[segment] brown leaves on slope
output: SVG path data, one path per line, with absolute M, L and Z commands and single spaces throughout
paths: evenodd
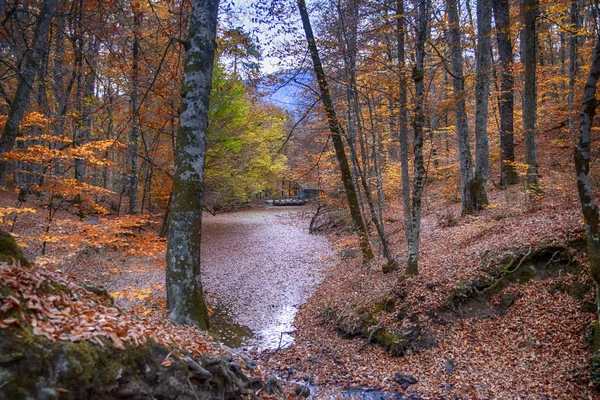
M 87 340 L 104 346 L 107 341 L 117 348 L 124 349 L 126 343 L 135 346 L 143 344 L 150 338 L 160 344 L 184 349 L 196 357 L 208 352 L 214 352 L 215 348 L 208 335 L 193 327 L 176 325 L 169 322 L 165 313 L 153 313 L 147 316 L 126 314 L 112 305 L 107 297 L 93 293 L 65 278 L 60 270 L 48 267 L 37 266 L 30 269 L 12 265 L 0 264 L 0 287 L 5 286 L 10 294 L 0 298 L 0 328 L 24 324 L 31 326 L 34 334 L 42 335 L 52 340 L 77 341 Z

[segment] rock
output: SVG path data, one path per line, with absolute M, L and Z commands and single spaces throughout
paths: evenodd
M 451 374 L 454 372 L 455 365 L 453 360 L 447 360 L 445 368 L 446 373 Z
M 58 391 L 54 388 L 42 388 L 38 393 L 38 398 L 42 400 L 49 400 L 58 399 L 59 395 Z
M 265 384 L 263 389 L 266 394 L 271 395 L 279 395 L 283 396 L 284 395 L 284 391 L 279 380 L 276 376 L 269 376 Z
M 414 384 L 417 383 L 417 379 L 416 379 L 412 376 L 400 373 L 395 373 L 394 377 L 394 381 L 400 385 L 405 389 Z
M 294 386 L 294 394 L 295 392 L 296 396 L 301 397 L 308 398 L 311 394 L 310 390 L 308 386 L 298 384 Z
M 21 249 L 16 242 L 12 235 L 8 232 L 0 231 L 0 262 L 14 263 L 14 259 L 22 265 L 22 266 L 29 267 L 30 265 L 29 261 L 25 258 Z
M 142 382 L 133 380 L 120 385 L 110 394 L 117 396 L 117 397 L 128 398 L 138 395 L 150 395 L 152 392 L 150 388 Z

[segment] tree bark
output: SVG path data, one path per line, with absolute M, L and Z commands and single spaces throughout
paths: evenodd
M 316 76 L 318 81 L 322 99 L 327 116 L 332 139 L 340 169 L 342 180 L 346 194 L 348 204 L 355 228 L 358 232 L 361 244 L 361 249 L 366 260 L 373 258 L 373 253 L 369 242 L 368 235 L 360 209 L 356 192 L 346 155 L 341 135 L 341 129 L 334 108 L 332 99 L 329 90 L 326 77 L 321 62 L 304 0 L 298 0 L 297 2 L 303 25 Z
M 138 33 L 140 22 L 139 10 L 133 8 L 133 27 L 134 33 L 132 55 L 132 76 L 130 100 L 131 129 L 129 135 L 128 154 L 129 168 L 130 166 L 129 177 L 129 186 L 128 190 L 129 198 L 129 213 L 133 215 L 138 214 L 138 197 L 139 175 L 139 158 L 138 154 L 139 142 L 139 134 L 140 130 L 139 123 L 139 59 L 140 49 Z
M 524 23 L 523 34 L 522 53 L 524 57 L 525 81 L 523 103 L 523 122 L 525 145 L 525 162 L 528 166 L 527 171 L 527 182 L 529 190 L 537 190 L 538 179 L 536 135 L 537 105 L 536 75 L 537 57 L 537 37 L 536 20 L 538 0 L 521 0 L 521 11 Z
M 447 4 L 449 41 L 451 55 L 450 55 L 455 108 L 455 122 L 460 166 L 461 186 L 462 215 L 472 214 L 479 210 L 483 201 L 479 196 L 483 186 L 483 182 L 476 180 L 473 173 L 473 163 L 467 122 L 463 70 L 463 59 L 461 43 L 460 25 L 456 0 L 447 0 Z
M 13 149 L 19 132 L 19 127 L 24 115 L 25 110 L 29 102 L 29 98 L 39 66 L 39 61 L 48 37 L 49 28 L 56 6 L 56 0 L 46 0 L 36 20 L 36 25 L 32 42 L 24 57 L 21 70 L 19 72 L 19 80 L 15 94 L 11 102 L 5 125 L 0 140 L 0 159 L 7 153 Z M 6 186 L 7 171 L 9 162 L 0 160 L 0 186 Z
M 574 153 L 574 158 L 577 176 L 577 184 L 584 220 L 587 238 L 588 257 L 591 275 L 597 285 L 600 285 L 600 211 L 594 200 L 590 176 L 590 152 L 592 137 L 591 131 L 598 101 L 595 95 L 598 81 L 600 77 L 600 35 L 598 35 L 596 45 L 592 57 L 591 65 L 583 94 L 582 108 L 580 115 L 579 141 Z
M 519 181 L 514 164 L 515 160 L 514 143 L 514 101 L 513 97 L 514 85 L 513 50 L 510 35 L 510 12 L 508 0 L 492 0 L 493 11 L 496 27 L 496 34 L 499 60 L 500 80 L 500 93 L 498 96 L 498 103 L 500 118 L 500 138 L 501 164 L 500 185 L 502 186 L 515 184 Z
M 569 118 L 568 122 L 570 131 L 574 136 L 575 124 L 575 120 L 574 116 L 575 114 L 574 95 L 576 78 L 579 65 L 578 64 L 577 38 L 576 33 L 579 29 L 579 21 L 578 0 L 573 0 L 571 4 L 570 15 L 570 29 L 573 31 L 570 36 L 569 43 L 569 87 L 568 98 Z
M 423 106 L 425 93 L 424 80 L 425 45 L 429 36 L 430 26 L 429 22 L 430 0 L 420 0 L 417 5 L 418 13 L 416 24 L 415 45 L 416 60 L 412 73 L 412 77 L 415 87 L 415 107 L 413 123 L 414 136 L 413 140 L 414 170 L 412 194 L 412 202 L 409 198 L 410 208 L 408 251 L 407 265 L 405 271 L 406 275 L 415 275 L 419 273 L 418 267 L 420 240 L 420 225 L 422 209 L 422 195 L 426 178 L 423 153 L 423 131 L 425 119 Z M 408 182 L 408 142 L 403 147 L 401 142 L 401 146 L 407 150 L 402 150 L 402 157 L 406 157 L 406 161 L 401 162 L 407 166 L 402 165 L 403 177 L 403 200 L 406 200 L 406 193 L 409 187 Z M 407 142 L 402 136 L 405 136 L 401 132 L 401 140 Z M 405 51 L 399 47 L 398 51 Z
M 397 0 L 397 13 L 396 17 L 397 27 L 397 39 L 399 86 L 399 128 L 398 132 L 399 136 L 401 172 L 402 194 L 405 236 L 408 244 L 412 240 L 411 223 L 411 195 L 409 169 L 408 130 L 407 99 L 406 77 L 405 30 L 404 0 Z
M 486 189 L 489 176 L 489 149 L 487 128 L 488 116 L 488 99 L 490 92 L 491 50 L 491 31 L 492 9 L 491 0 L 478 0 L 477 5 L 477 26 L 478 32 L 477 36 L 476 95 L 476 107 L 475 130 L 476 146 L 475 179 L 481 182 L 480 191 L 477 196 L 482 199 L 482 204 L 488 204 Z
M 181 110 L 176 145 L 176 152 L 172 199 L 169 215 L 169 227 L 167 235 L 167 262 L 166 277 L 167 307 L 170 312 L 170 318 L 177 322 L 197 325 L 202 329 L 207 329 L 209 325 L 208 314 L 202 288 L 200 253 L 204 169 L 206 153 L 206 136 L 213 67 L 215 57 L 217 17 L 219 0 L 193 0 L 189 23 L 181 96 Z

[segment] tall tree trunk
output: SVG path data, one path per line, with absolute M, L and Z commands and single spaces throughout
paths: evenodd
M 523 34 L 522 53 L 524 57 L 525 71 L 524 78 L 525 82 L 523 102 L 523 122 L 525 145 L 525 163 L 528 165 L 527 170 L 527 182 L 529 190 L 537 190 L 536 186 L 538 182 L 537 159 L 536 132 L 537 108 L 536 73 L 537 59 L 537 37 L 536 20 L 538 0 L 521 0 L 521 12 L 523 16 L 524 23 Z
M 425 95 L 424 78 L 425 45 L 429 36 L 430 26 L 429 22 L 430 14 L 430 0 L 420 0 L 417 5 L 418 13 L 416 24 L 415 46 L 416 58 L 412 74 L 415 87 L 415 107 L 413 123 L 414 138 L 413 139 L 414 171 L 411 206 L 410 211 L 410 225 L 409 229 L 410 237 L 408 241 L 408 254 L 406 274 L 419 274 L 418 265 L 420 241 L 420 225 L 422 209 L 422 195 L 426 178 L 423 153 L 423 132 L 425 120 L 423 104 Z M 404 195 L 405 190 L 403 187 L 403 199 Z M 405 180 L 403 176 L 403 186 Z
M 578 0 L 573 0 L 571 4 L 570 15 L 570 28 L 572 31 L 569 41 L 569 85 L 568 100 L 569 116 L 568 121 L 570 132 L 574 135 L 575 123 L 574 113 L 575 115 L 574 99 L 575 83 L 578 69 L 577 38 L 576 32 L 580 29 L 579 22 Z
M 56 6 L 56 0 L 46 0 L 36 20 L 36 25 L 32 42 L 27 51 L 23 59 L 21 70 L 19 72 L 19 80 L 15 94 L 11 102 L 8 113 L 6 122 L 0 138 L 0 159 L 7 153 L 13 149 L 19 132 L 19 127 L 24 115 L 25 110 L 29 102 L 30 93 L 34 83 L 35 77 L 38 71 L 40 58 L 47 40 L 50 25 Z M 0 186 L 6 186 L 7 171 L 9 162 L 0 160 Z
M 181 97 L 181 110 L 176 145 L 176 152 L 172 199 L 169 215 L 169 227 L 167 235 L 167 262 L 166 277 L 167 307 L 170 312 L 170 318 L 176 322 L 194 324 L 205 330 L 209 325 L 207 308 L 204 297 L 201 276 L 200 252 L 204 171 L 206 152 L 206 136 L 213 67 L 215 57 L 217 17 L 219 0 L 193 0 L 189 23 Z
M 495 22 L 499 61 L 500 79 L 500 93 L 498 96 L 498 103 L 500 118 L 500 141 L 501 163 L 500 186 L 516 184 L 518 181 L 518 176 L 514 164 L 515 160 L 514 143 L 514 100 L 513 96 L 514 86 L 513 50 L 510 35 L 510 12 L 508 0 L 493 0 L 492 3 Z
M 481 208 L 482 199 L 478 197 L 480 190 L 479 190 L 483 183 L 475 181 L 473 173 L 473 164 L 469 136 L 466 112 L 463 67 L 463 61 L 459 20 L 456 0 L 447 0 L 447 7 L 449 30 L 449 43 L 451 52 L 450 56 L 453 86 L 455 109 L 455 122 L 460 166 L 461 186 L 462 214 L 472 214 Z
M 79 103 L 81 113 L 77 131 L 76 146 L 82 146 L 86 144 L 90 141 L 93 121 L 92 110 L 92 106 L 95 102 L 94 99 L 95 93 L 94 93 L 96 78 L 96 62 L 98 55 L 100 42 L 95 38 L 91 38 L 87 48 L 87 53 L 85 57 L 87 64 L 88 71 L 83 75 L 83 68 L 80 72 L 80 76 L 83 80 L 83 86 Z M 76 179 L 81 182 L 85 182 L 87 175 L 86 160 L 83 158 L 75 158 L 75 171 Z M 81 61 L 83 62 L 83 56 Z
M 402 194 L 405 236 L 409 249 L 412 247 L 413 233 L 412 234 L 411 194 L 409 170 L 408 129 L 407 100 L 405 50 L 405 21 L 404 0 L 397 0 L 396 20 L 397 26 L 397 39 L 399 86 L 399 127 L 398 132 L 399 136 L 400 154 Z M 414 261 L 414 270 L 418 273 L 418 252 L 411 257 Z
M 584 220 L 587 237 L 587 249 L 591 275 L 598 286 L 600 283 L 600 211 L 594 200 L 590 177 L 590 152 L 592 137 L 591 131 L 598 101 L 595 95 L 600 73 L 600 35 L 598 35 L 596 45 L 592 57 L 591 65 L 583 94 L 582 108 L 580 118 L 579 143 L 574 152 L 574 156 L 577 178 L 577 184 Z
M 355 188 L 359 189 L 358 162 L 359 164 L 357 149 L 356 150 L 357 134 L 361 123 L 360 118 L 360 110 L 357 96 L 358 92 L 356 82 L 356 61 L 358 30 L 359 7 L 358 0 L 350 0 L 345 11 L 342 7 L 338 2 L 338 12 L 340 19 L 340 40 L 342 44 L 346 77 L 348 82 L 346 92 L 348 103 L 348 131 L 346 137 L 350 151 L 350 165 L 353 182 Z M 362 215 L 366 214 L 363 201 L 361 191 L 357 190 L 356 192 Z
M 128 161 L 130 169 L 129 174 L 129 186 L 128 190 L 129 198 L 129 213 L 135 216 L 138 212 L 138 197 L 139 175 L 139 158 L 138 154 L 139 142 L 140 123 L 139 110 L 139 57 L 140 49 L 138 33 L 140 22 L 139 10 L 133 8 L 133 31 L 134 36 L 133 40 L 132 59 L 132 76 L 130 102 L 131 116 L 131 128 L 129 136 L 128 155 Z
M 333 106 L 333 102 L 330 95 L 326 76 L 324 72 L 310 23 L 309 17 L 304 0 L 298 0 L 298 6 L 315 71 L 319 85 L 322 99 L 327 116 L 332 139 L 340 169 L 342 180 L 346 194 L 348 204 L 355 228 L 357 229 L 361 244 L 361 249 L 366 260 L 373 258 L 373 253 L 370 245 L 366 228 L 361 212 L 345 151 L 341 135 L 341 129 Z
M 477 52 L 476 56 L 477 60 L 476 73 L 476 112 L 475 127 L 476 149 L 475 174 L 475 180 L 480 182 L 480 192 L 478 196 L 481 200 L 481 204 L 487 204 L 487 196 L 486 189 L 489 176 L 489 151 L 487 127 L 488 117 L 488 99 L 490 92 L 491 52 L 491 40 L 492 0 L 478 0 L 477 5 Z

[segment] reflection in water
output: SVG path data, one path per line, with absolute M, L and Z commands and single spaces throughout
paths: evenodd
M 284 348 L 292 344 L 295 339 L 290 335 L 295 329 L 293 324 L 298 308 L 290 305 L 285 305 L 278 307 L 274 314 L 275 318 L 272 320 L 272 324 L 266 326 L 257 334 L 257 346 L 271 349 Z
M 213 305 L 212 308 L 213 312 L 210 316 L 210 332 L 216 340 L 224 344 L 229 347 L 236 348 L 244 347 L 249 345 L 249 340 L 253 337 L 253 333 L 251 329 L 243 325 L 236 323 L 230 312 L 226 308 L 221 305 Z
M 248 347 L 255 348 L 259 350 L 268 349 L 286 348 L 293 343 L 294 339 L 291 334 L 295 329 L 293 324 L 295 316 L 298 310 L 295 306 L 283 305 L 273 312 L 274 318 L 258 332 L 254 332 L 249 328 L 236 322 L 230 311 L 226 308 L 222 306 L 212 306 L 213 312 L 210 317 L 210 331 L 214 338 L 227 346 L 234 348 Z

